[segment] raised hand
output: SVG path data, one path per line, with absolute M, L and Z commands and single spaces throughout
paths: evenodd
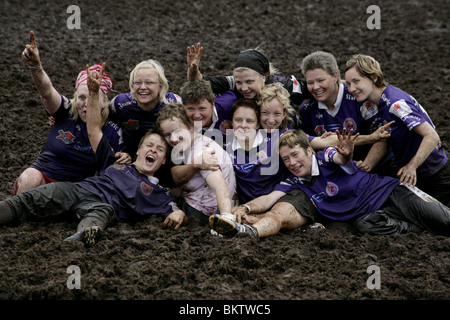
M 34 33 L 33 31 L 30 31 L 30 44 L 27 44 L 25 48 L 22 53 L 22 57 L 24 61 L 28 66 L 33 67 L 38 67 L 41 65 L 39 53 Z
M 89 70 L 89 65 L 86 65 L 86 69 L 88 77 L 87 78 L 87 85 L 90 93 L 95 93 L 99 91 L 104 71 L 105 71 L 106 65 L 105 63 L 102 63 L 102 67 L 100 73 L 94 70 L 93 71 Z
M 187 46 L 187 54 L 188 74 L 187 72 L 188 81 L 193 81 L 193 80 L 201 78 L 201 74 L 199 70 L 200 59 L 203 51 L 203 47 L 200 46 L 200 42 L 199 44 L 198 42 L 196 46 L 192 45 L 191 47 Z
M 336 132 L 339 142 L 336 148 L 336 149 L 341 156 L 348 161 L 352 158 L 354 149 L 354 143 L 356 139 L 359 135 L 359 133 L 352 135 L 353 131 L 353 129 L 350 130 L 348 134 L 347 133 L 346 129 L 345 127 L 342 131 L 342 135 L 337 129 Z

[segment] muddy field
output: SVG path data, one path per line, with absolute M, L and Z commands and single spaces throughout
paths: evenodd
M 134 66 L 143 60 L 153 58 L 161 62 L 171 83 L 170 91 L 177 92 L 186 77 L 186 47 L 200 41 L 204 49 L 200 71 L 206 74 L 230 74 L 237 54 L 242 50 L 260 46 L 281 74 L 303 78 L 299 67 L 303 57 L 315 50 L 326 50 L 335 55 L 341 68 L 353 53 L 365 53 L 377 58 L 391 83 L 413 95 L 429 113 L 447 150 L 450 145 L 448 100 L 450 79 L 449 5 L 447 0 L 419 1 L 376 1 L 380 9 L 380 29 L 369 30 L 366 22 L 372 14 L 365 12 L 371 1 L 230 1 L 113 1 L 99 2 L 77 1 L 2 1 L 0 68 L 0 200 L 7 199 L 17 176 L 35 160 L 45 140 L 49 127 L 43 108 L 27 67 L 21 60 L 21 53 L 28 41 L 29 30 L 35 30 L 43 66 L 59 92 L 71 98 L 77 73 L 87 64 L 105 61 L 114 82 L 113 95 L 128 91 L 128 76 Z M 132 225 L 121 224 L 108 229 L 103 240 L 92 249 L 85 249 L 80 242 L 68 243 L 61 241 L 76 230 L 77 221 L 57 221 L 26 223 L 17 227 L 0 227 L 0 300 L 62 300 L 302 300 L 448 300 L 450 296 L 450 239 L 425 232 L 392 238 L 384 236 L 356 236 L 350 225 L 338 223 L 328 225 L 325 230 L 298 230 L 259 240 L 243 236 L 231 239 L 212 237 L 207 226 L 195 220 L 179 231 L 163 229 L 161 219 L 153 218 L 145 222 Z M 81 273 L 80 289 L 70 289 L 68 285 L 70 266 L 78 266 Z M 80 29 L 69 29 L 73 11 L 66 12 L 71 4 L 80 6 Z M 370 289 L 371 270 L 379 268 L 380 289 Z M 173 312 L 179 311 L 164 303 Z

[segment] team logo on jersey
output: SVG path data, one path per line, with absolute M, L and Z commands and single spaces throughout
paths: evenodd
M 254 166 L 254 164 L 248 163 L 249 164 L 238 165 L 234 165 L 234 167 L 240 171 L 245 172 L 243 173 L 247 173 L 251 171 Z
M 146 195 L 150 195 L 152 192 L 153 188 L 151 186 L 144 182 L 141 182 L 141 188 L 142 192 Z
M 61 129 L 58 132 L 59 134 L 60 135 L 55 138 L 61 140 L 66 144 L 72 144 L 74 141 L 76 137 L 69 131 L 65 131 Z
M 222 134 L 226 134 L 226 130 L 228 129 L 232 129 L 232 125 L 231 121 L 227 120 L 225 120 L 221 122 L 220 127 L 220 132 L 221 130 Z
M 335 196 L 339 191 L 339 189 L 337 185 L 331 182 L 327 182 L 326 190 L 326 194 L 331 197 L 331 196 Z
M 140 125 L 139 124 L 139 120 L 133 120 L 131 119 L 124 123 L 124 130 L 136 130 L 138 129 Z
M 401 119 L 408 116 L 412 113 L 412 110 L 405 100 L 401 99 L 401 100 L 395 102 L 390 108 L 389 112 L 395 115 Z
M 352 128 L 355 133 L 356 129 L 356 126 L 357 128 L 355 121 L 351 118 L 347 118 L 344 120 L 343 127 L 346 128 L 347 134 Z
M 316 136 L 319 136 L 326 132 L 324 125 L 316 125 L 316 127 L 314 129 Z
M 370 119 L 378 113 L 378 106 L 368 101 L 365 101 L 361 107 L 360 110 L 363 117 L 366 120 Z

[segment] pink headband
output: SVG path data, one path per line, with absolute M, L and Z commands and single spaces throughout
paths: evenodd
M 112 86 L 112 81 L 108 73 L 104 72 L 103 75 L 100 87 L 101 90 L 106 94 L 111 90 Z M 81 84 L 83 84 L 87 83 L 87 71 L 86 69 L 82 71 L 81 71 L 78 76 L 76 81 L 75 88 L 75 92 Z M 99 74 L 103 66 L 101 64 L 95 64 L 88 69 L 91 71 L 97 71 Z

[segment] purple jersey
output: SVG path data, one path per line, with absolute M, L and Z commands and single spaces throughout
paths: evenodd
M 303 190 L 313 203 L 319 213 L 324 216 L 333 220 L 343 221 L 378 210 L 383 204 L 395 187 L 399 184 L 399 180 L 387 176 L 383 177 L 373 174 L 368 173 L 358 168 L 352 160 L 346 165 L 338 165 L 333 162 L 333 157 L 337 150 L 331 146 L 322 151 L 318 152 L 313 158 L 312 179 L 310 180 L 291 175 L 277 186 L 275 190 L 287 192 L 297 188 Z
M 238 145 L 240 144 L 235 140 L 227 145 L 227 150 L 232 158 L 237 185 L 237 193 L 241 203 L 245 203 L 258 197 L 272 192 L 277 184 L 288 176 L 289 172 L 286 167 L 282 164 L 276 147 L 279 137 L 285 130 L 275 131 L 271 134 L 267 134 L 265 130 L 259 129 L 254 145 L 248 153 Z
M 419 103 L 410 95 L 398 88 L 389 84 L 382 94 L 378 108 L 383 121 L 387 123 L 394 120 L 394 124 L 390 126 L 390 136 L 389 140 L 398 166 L 403 167 L 413 158 L 417 151 L 423 138 L 412 131 L 413 128 L 427 121 L 434 129 L 434 126 L 427 113 Z M 447 161 L 447 157 L 444 150 L 439 143 L 420 167 L 417 168 L 417 174 L 423 177 L 427 177 L 436 173 Z
M 202 128 L 202 134 L 216 141 L 221 147 L 225 148 L 227 136 L 227 130 L 229 130 L 228 133 L 232 132 L 232 106 L 237 97 L 232 91 L 227 91 L 224 93 L 220 94 L 215 97 L 215 102 L 213 116 L 213 121 L 212 125 L 208 128 Z
M 71 101 L 67 98 L 61 95 L 61 104 L 56 113 L 52 115 L 55 119 L 55 124 L 51 127 L 45 144 L 37 160 L 30 166 L 39 170 L 46 176 L 57 181 L 62 181 L 77 182 L 94 175 L 98 172 L 102 171 L 112 163 L 103 163 L 95 161 L 95 155 L 91 147 L 85 123 L 79 119 L 76 121 L 71 118 Z M 107 122 L 102 129 L 104 135 L 108 138 L 109 144 L 109 157 L 114 158 L 115 153 L 122 150 L 122 133 L 119 127 L 113 122 Z
M 123 133 L 125 149 L 131 156 L 135 155 L 141 138 L 149 130 L 153 129 L 157 119 L 158 113 L 165 104 L 160 101 L 152 111 L 146 111 L 141 108 L 135 98 L 129 93 L 124 93 L 118 95 L 111 100 L 110 105 L 111 112 L 110 115 L 110 119 L 121 127 Z M 170 103 L 181 103 L 181 98 L 177 95 L 173 93 L 166 93 L 166 100 Z
M 148 177 L 142 174 L 136 169 L 134 165 L 124 165 L 114 164 L 109 167 L 99 176 L 91 177 L 77 183 L 83 188 L 97 195 L 101 198 L 102 202 L 110 204 L 114 208 L 118 221 L 123 222 L 142 220 L 145 216 L 152 215 L 161 215 L 166 217 L 174 211 L 179 209 L 176 205 L 176 199 L 170 194 L 166 188 L 162 187 L 154 177 Z M 98 160 L 102 159 L 107 154 L 108 144 L 107 140 L 104 135 L 97 150 Z
M 333 111 L 329 111 L 326 106 L 312 98 L 307 100 L 301 105 L 300 112 L 302 123 L 302 128 L 305 133 L 312 136 L 320 136 L 326 132 L 336 132 L 337 129 L 341 132 L 343 128 L 346 128 L 347 132 L 352 128 L 354 133 L 359 132 L 359 123 L 363 120 L 360 108 L 362 103 L 358 103 L 354 97 L 348 93 L 347 86 L 341 84 L 340 87 L 337 102 Z

